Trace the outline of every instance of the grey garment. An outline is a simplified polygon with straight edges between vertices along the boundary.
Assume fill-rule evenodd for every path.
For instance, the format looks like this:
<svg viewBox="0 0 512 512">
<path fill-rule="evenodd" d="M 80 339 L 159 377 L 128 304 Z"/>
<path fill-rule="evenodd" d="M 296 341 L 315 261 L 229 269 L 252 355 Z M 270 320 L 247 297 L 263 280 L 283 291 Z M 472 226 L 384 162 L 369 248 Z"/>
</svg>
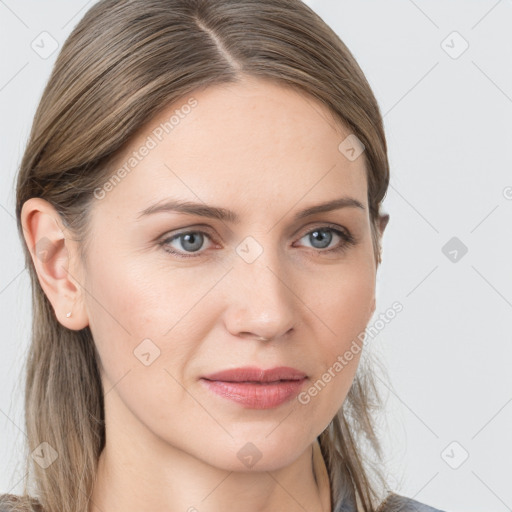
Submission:
<svg viewBox="0 0 512 512">
<path fill-rule="evenodd" d="M 378 509 L 377 512 L 445 512 L 410 498 L 393 493 L 387 497 L 387 498 Z"/>
<path fill-rule="evenodd" d="M 445 512 L 438 509 L 434 508 L 410 498 L 393 493 L 387 497 L 387 498 L 378 509 L 377 512 Z M 336 508 L 335 512 L 357 512 L 353 502 L 345 500 Z M 3 494 L 5 495 L 0 495 L 0 512 L 12 512 L 12 508 L 6 504 L 7 497 L 13 498 L 13 495 Z M 33 510 L 40 510 L 40 508 L 35 506 Z"/>
<path fill-rule="evenodd" d="M 439 509 L 438 509 L 404 496 L 393 493 L 391 493 L 378 507 L 376 512 L 445 512 Z M 353 497 L 345 497 L 338 505 L 334 507 L 334 512 L 357 512 L 357 507 Z"/>
</svg>

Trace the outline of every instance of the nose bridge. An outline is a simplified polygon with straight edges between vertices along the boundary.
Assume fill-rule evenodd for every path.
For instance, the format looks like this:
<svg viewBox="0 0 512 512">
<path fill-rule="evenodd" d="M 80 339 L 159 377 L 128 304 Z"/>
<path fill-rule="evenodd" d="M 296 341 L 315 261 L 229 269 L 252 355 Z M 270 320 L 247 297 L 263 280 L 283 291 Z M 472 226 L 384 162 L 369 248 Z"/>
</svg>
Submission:
<svg viewBox="0 0 512 512">
<path fill-rule="evenodd" d="M 290 272 L 285 271 L 286 267 L 280 256 L 278 249 L 269 245 L 265 247 L 254 239 L 247 237 L 236 249 L 237 254 L 233 261 L 234 268 L 230 276 L 230 289 L 228 293 L 229 304 L 226 321 L 228 330 L 234 335 L 247 334 L 269 338 L 276 338 L 285 334 L 294 326 L 295 322 L 297 304 L 292 292 L 293 288 L 292 283 L 288 282 L 290 278 Z"/>
</svg>

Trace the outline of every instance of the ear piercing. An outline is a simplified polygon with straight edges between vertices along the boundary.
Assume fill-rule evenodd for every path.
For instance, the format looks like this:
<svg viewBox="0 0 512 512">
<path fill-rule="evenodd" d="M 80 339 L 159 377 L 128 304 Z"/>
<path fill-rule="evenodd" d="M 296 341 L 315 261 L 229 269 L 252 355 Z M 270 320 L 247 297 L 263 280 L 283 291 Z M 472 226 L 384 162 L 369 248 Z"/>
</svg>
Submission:
<svg viewBox="0 0 512 512">
<path fill-rule="evenodd" d="M 66 316 L 68 318 L 71 316 L 72 312 L 71 311 L 67 313 Z"/>
</svg>

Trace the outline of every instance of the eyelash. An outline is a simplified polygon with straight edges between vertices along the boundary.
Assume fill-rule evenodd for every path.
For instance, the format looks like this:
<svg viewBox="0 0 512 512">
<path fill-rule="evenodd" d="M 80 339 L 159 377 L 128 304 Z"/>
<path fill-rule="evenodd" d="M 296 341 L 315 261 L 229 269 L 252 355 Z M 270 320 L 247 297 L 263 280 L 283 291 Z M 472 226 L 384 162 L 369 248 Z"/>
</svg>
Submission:
<svg viewBox="0 0 512 512">
<path fill-rule="evenodd" d="M 350 247 L 356 245 L 357 241 L 350 232 L 344 232 L 331 225 L 323 225 L 314 228 L 302 235 L 299 240 L 317 231 L 329 231 L 334 233 L 340 237 L 343 242 L 337 247 L 329 249 L 317 249 L 315 252 L 322 254 L 329 253 L 342 253 Z M 166 238 L 159 243 L 163 250 L 180 258 L 189 258 L 200 257 L 204 251 L 197 251 L 193 253 L 184 253 L 169 249 L 169 243 L 183 236 L 190 234 L 202 234 L 211 239 L 213 238 L 207 232 L 199 230 L 191 230 L 189 231 L 185 231 Z"/>
</svg>

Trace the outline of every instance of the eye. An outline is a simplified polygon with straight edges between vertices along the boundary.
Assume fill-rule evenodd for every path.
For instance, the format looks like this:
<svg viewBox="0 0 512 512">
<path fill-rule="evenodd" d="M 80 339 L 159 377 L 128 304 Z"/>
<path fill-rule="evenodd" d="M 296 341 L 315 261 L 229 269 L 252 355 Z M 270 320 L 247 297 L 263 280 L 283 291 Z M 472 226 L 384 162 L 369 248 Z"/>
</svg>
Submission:
<svg viewBox="0 0 512 512">
<path fill-rule="evenodd" d="M 323 253 L 338 252 L 345 250 L 351 245 L 355 245 L 356 242 L 353 236 L 349 233 L 327 225 L 320 226 L 311 230 L 301 237 L 301 240 L 305 238 L 312 244 L 313 249 L 320 249 L 317 252 Z M 339 241 L 334 247 L 324 250 L 329 247 L 334 238 L 335 241 L 337 237 Z"/>
<path fill-rule="evenodd" d="M 205 232 L 201 231 L 189 231 L 174 235 L 163 240 L 160 244 L 165 251 L 180 257 L 194 257 L 194 254 L 185 254 L 188 252 L 195 253 L 199 251 L 203 245 L 205 239 L 211 240 L 210 236 Z M 177 251 L 170 248 L 172 243 L 175 243 L 180 246 Z"/>
<path fill-rule="evenodd" d="M 348 232 L 328 225 L 324 225 L 313 229 L 304 234 L 299 240 L 306 238 L 312 243 L 312 248 L 317 249 L 317 253 L 321 254 L 335 252 L 340 252 L 347 249 L 351 245 L 355 245 L 357 240 Z M 192 230 L 173 235 L 162 240 L 159 244 L 165 251 L 180 258 L 199 257 L 202 253 L 201 249 L 204 247 L 205 240 L 212 241 L 212 237 L 207 233 L 199 230 Z M 334 247 L 327 249 L 331 244 L 333 240 L 338 239 L 338 243 Z"/>
</svg>

